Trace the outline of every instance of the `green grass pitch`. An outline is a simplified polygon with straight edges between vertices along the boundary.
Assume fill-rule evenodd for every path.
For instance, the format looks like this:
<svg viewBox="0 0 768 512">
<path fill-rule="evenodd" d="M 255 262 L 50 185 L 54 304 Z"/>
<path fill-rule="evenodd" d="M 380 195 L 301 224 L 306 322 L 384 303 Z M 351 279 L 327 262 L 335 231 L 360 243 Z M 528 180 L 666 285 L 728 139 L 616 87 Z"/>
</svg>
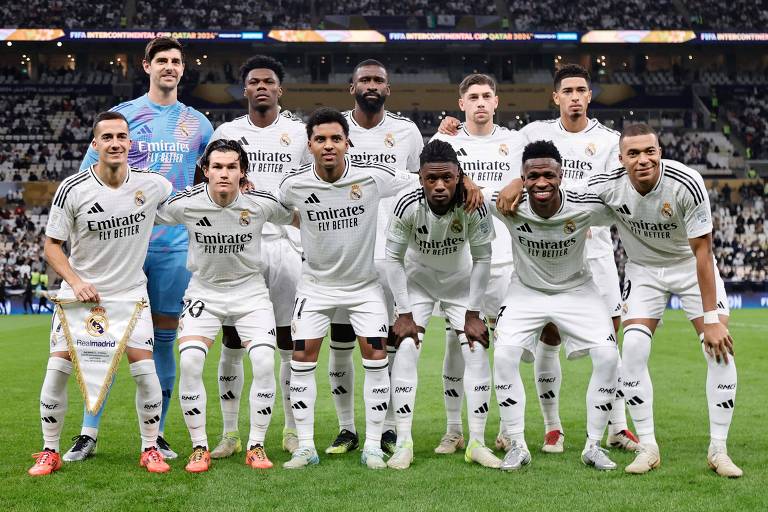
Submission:
<svg viewBox="0 0 768 512">
<path fill-rule="evenodd" d="M 563 361 L 564 382 L 560 408 L 566 434 L 566 453 L 548 456 L 537 451 L 544 433 L 532 378 L 532 365 L 522 365 L 527 389 L 527 439 L 533 455 L 532 465 L 520 472 L 508 474 L 464 463 L 462 455 L 438 456 L 432 452 L 445 428 L 440 376 L 443 347 L 443 328 L 439 321 L 432 321 L 420 364 L 420 379 L 414 427 L 416 458 L 410 471 L 370 471 L 360 465 L 359 452 L 333 457 L 321 453 L 336 434 L 337 426 L 327 379 L 327 347 L 323 351 L 317 375 L 319 386 L 315 437 L 322 464 L 294 473 L 278 467 L 289 457 L 280 450 L 282 412 L 278 398 L 265 449 L 277 467 L 268 471 L 253 471 L 244 465 L 244 454 L 215 463 L 207 474 L 189 475 L 183 469 L 191 445 L 174 395 L 165 436 L 182 456 L 171 464 L 171 474 L 150 475 L 138 466 L 139 438 L 133 399 L 134 385 L 124 361 L 101 426 L 98 455 L 86 462 L 67 464 L 51 477 L 31 478 L 25 472 L 32 462 L 30 455 L 41 448 L 38 399 L 47 357 L 48 316 L 1 318 L 0 339 L 4 383 L 0 408 L 1 459 L 0 470 L 0 511 L 244 510 L 435 510 L 440 511 L 493 510 L 643 511 L 768 510 L 768 365 L 766 335 L 768 316 L 764 310 L 738 310 L 732 316 L 731 331 L 735 337 L 739 376 L 738 401 L 729 441 L 729 452 L 746 473 L 740 480 L 721 479 L 707 468 L 708 420 L 704 393 L 705 365 L 693 329 L 680 312 L 669 312 L 655 339 L 650 365 L 655 391 L 656 426 L 663 460 L 661 468 L 643 476 L 631 476 L 619 471 L 601 473 L 581 465 L 579 457 L 584 441 L 585 410 L 584 395 L 590 370 L 589 360 Z M 222 426 L 215 383 L 219 346 L 211 351 L 206 367 L 209 442 L 216 443 Z M 73 378 L 62 446 L 68 450 L 70 437 L 78 433 L 83 403 Z M 364 430 L 361 390 L 362 375 L 357 354 L 357 430 Z M 499 419 L 497 407 L 492 407 L 485 440 L 492 446 Z M 241 410 L 240 432 L 247 437 L 247 387 Z M 621 469 L 632 460 L 632 454 L 611 452 Z"/>
</svg>

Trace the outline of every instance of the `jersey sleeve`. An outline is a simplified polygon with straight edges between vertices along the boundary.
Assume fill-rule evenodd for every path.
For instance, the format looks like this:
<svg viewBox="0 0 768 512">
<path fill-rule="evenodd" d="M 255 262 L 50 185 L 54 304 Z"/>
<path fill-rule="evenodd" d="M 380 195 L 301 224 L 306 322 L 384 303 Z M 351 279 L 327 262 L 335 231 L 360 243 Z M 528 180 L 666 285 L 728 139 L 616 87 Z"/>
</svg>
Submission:
<svg viewBox="0 0 768 512">
<path fill-rule="evenodd" d="M 605 162 L 606 168 L 603 170 L 606 172 L 622 167 L 622 164 L 619 158 L 620 153 L 619 142 L 617 138 L 614 146 L 612 147 L 609 155 Z"/>
<path fill-rule="evenodd" d="M 478 247 L 491 243 L 495 236 L 490 207 L 489 207 L 487 198 L 480 207 L 469 216 L 468 228 L 469 234 L 468 241 L 470 248 L 474 247 Z"/>
<path fill-rule="evenodd" d="M 184 196 L 179 196 L 177 195 L 160 204 L 155 219 L 155 224 L 170 225 L 184 224 Z"/>
<path fill-rule="evenodd" d="M 522 177 L 522 156 L 526 142 L 524 136 L 518 131 L 510 130 L 511 134 L 509 140 L 508 148 L 510 160 L 510 169 L 504 177 L 504 183 L 507 184 L 516 179 Z"/>
<path fill-rule="evenodd" d="M 198 158 L 203 156 L 207 147 L 209 143 L 212 139 L 213 132 L 214 132 L 212 124 L 204 114 L 200 113 L 201 121 L 201 138 L 200 145 L 198 151 Z"/>
<path fill-rule="evenodd" d="M 370 168 L 371 174 L 382 197 L 389 197 L 394 196 L 406 190 L 419 184 L 419 178 L 418 174 L 400 170 L 395 170 L 385 166 L 376 166 Z"/>
<path fill-rule="evenodd" d="M 710 206 L 707 192 L 702 178 L 697 172 L 689 188 L 682 188 L 679 201 L 684 213 L 683 217 L 685 223 L 687 236 L 689 239 L 699 237 L 711 233 L 713 229 Z"/>
<path fill-rule="evenodd" d="M 59 186 L 54 196 L 53 202 L 51 206 L 45 232 L 46 236 L 55 239 L 65 241 L 68 239 L 74 227 L 75 213 L 73 204 L 76 191 L 72 190 L 67 191 L 70 184 L 68 181 L 63 181 Z"/>
<path fill-rule="evenodd" d="M 394 202 L 394 207 L 391 212 L 386 234 L 387 240 L 400 244 L 408 244 L 411 238 L 413 229 L 413 213 L 414 209 L 412 205 L 415 201 L 414 196 L 417 192 L 410 193 L 401 193 Z"/>
<path fill-rule="evenodd" d="M 264 213 L 267 221 L 276 224 L 290 224 L 293 219 L 293 210 L 288 208 L 279 201 L 276 196 L 268 192 L 262 191 L 252 191 L 247 193 L 247 196 L 254 200 Z"/>
<path fill-rule="evenodd" d="M 424 146 L 423 139 L 420 132 L 414 124 L 412 127 L 412 133 L 411 137 L 413 141 L 411 150 L 408 156 L 406 167 L 408 171 L 415 173 L 419 171 L 420 167 L 420 156 Z"/>
<path fill-rule="evenodd" d="M 217 128 L 213 131 L 212 135 L 210 136 L 209 143 L 217 140 L 224 139 L 225 137 L 223 131 L 224 133 L 224 123 Z"/>
</svg>

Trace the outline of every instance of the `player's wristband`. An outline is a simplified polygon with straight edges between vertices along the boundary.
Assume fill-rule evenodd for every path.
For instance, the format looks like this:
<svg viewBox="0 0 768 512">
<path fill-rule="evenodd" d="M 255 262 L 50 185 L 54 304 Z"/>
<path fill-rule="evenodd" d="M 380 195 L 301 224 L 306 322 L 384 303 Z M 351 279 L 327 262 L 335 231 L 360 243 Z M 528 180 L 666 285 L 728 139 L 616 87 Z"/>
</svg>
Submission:
<svg viewBox="0 0 768 512">
<path fill-rule="evenodd" d="M 707 311 L 709 312 L 704 312 L 703 318 L 704 324 L 715 324 L 720 323 L 719 317 L 717 311 Z"/>
</svg>

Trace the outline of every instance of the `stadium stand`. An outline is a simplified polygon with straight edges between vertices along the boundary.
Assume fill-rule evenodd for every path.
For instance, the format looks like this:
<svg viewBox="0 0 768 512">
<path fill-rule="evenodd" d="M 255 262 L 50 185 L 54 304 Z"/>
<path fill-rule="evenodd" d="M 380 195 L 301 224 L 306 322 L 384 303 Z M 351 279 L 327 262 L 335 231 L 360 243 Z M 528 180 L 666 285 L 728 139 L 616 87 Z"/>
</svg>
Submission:
<svg viewBox="0 0 768 512">
<path fill-rule="evenodd" d="M 24 2 L 8 2 L 0 6 L 0 26 L 5 27 L 40 28 L 123 28 L 127 26 L 127 19 L 125 15 L 125 3 L 117 0 L 102 0 L 92 3 L 81 2 L 76 0 L 31 0 Z"/>
</svg>

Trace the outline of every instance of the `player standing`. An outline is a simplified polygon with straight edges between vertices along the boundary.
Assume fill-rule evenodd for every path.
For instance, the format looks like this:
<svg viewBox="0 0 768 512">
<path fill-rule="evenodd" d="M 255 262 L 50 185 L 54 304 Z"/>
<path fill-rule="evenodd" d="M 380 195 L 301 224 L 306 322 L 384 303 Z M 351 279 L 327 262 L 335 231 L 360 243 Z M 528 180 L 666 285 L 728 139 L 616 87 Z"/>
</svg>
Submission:
<svg viewBox="0 0 768 512">
<path fill-rule="evenodd" d="M 637 124 L 626 127 L 621 136 L 621 163 L 625 166 L 608 173 L 602 173 L 589 178 L 589 190 L 598 195 L 613 210 L 628 259 L 625 269 L 622 315 L 624 329 L 622 389 L 640 440 L 640 450 L 633 463 L 624 469 L 629 473 L 645 473 L 657 467 L 661 460 L 654 430 L 653 409 L 653 392 L 648 366 L 652 338 L 671 293 L 678 295 L 687 317 L 692 323 L 699 338 L 707 365 L 706 392 L 708 406 L 711 438 L 707 456 L 708 465 L 721 476 L 739 477 L 744 473 L 728 457 L 726 443 L 735 405 L 737 375 L 733 352 L 733 341 L 727 329 L 729 312 L 724 285 L 715 265 L 712 250 L 712 222 L 708 194 L 701 174 L 676 161 L 662 159 L 657 135 L 647 124 Z"/>
<path fill-rule="evenodd" d="M 111 110 L 122 113 L 128 120 L 132 143 L 127 162 L 134 166 L 148 168 L 161 174 L 172 183 L 176 191 L 184 190 L 193 183 L 197 159 L 204 151 L 212 132 L 212 125 L 202 113 L 178 101 L 178 84 L 184 73 L 184 55 L 180 43 L 173 38 L 159 37 L 149 42 L 145 49 L 143 68 L 149 77 L 149 91 L 143 96 L 116 106 Z M 158 445 L 165 458 L 174 459 L 177 455 L 163 438 L 165 421 L 175 381 L 174 344 L 183 297 L 190 275 L 185 266 L 188 238 L 184 226 L 159 226 L 154 228 L 144 266 L 152 312 L 154 331 L 154 357 L 163 394 Z M 95 449 L 99 424 L 106 401 L 96 416 L 84 413 L 82 429 L 73 446 L 64 457 L 64 461 L 80 461 L 91 455 Z M 97 153 L 90 147 L 81 166 L 81 171 L 96 162 Z"/>
<path fill-rule="evenodd" d="M 458 335 L 466 368 L 463 381 L 467 398 L 471 440 L 465 452 L 465 460 L 497 469 L 501 462 L 485 445 L 484 434 L 491 393 L 491 374 L 487 351 L 489 341 L 488 330 L 481 317 L 482 304 L 491 271 L 491 242 L 494 236 L 492 222 L 485 205 L 470 214 L 462 208 L 463 196 L 460 183 L 462 177 L 457 156 L 450 144 L 437 140 L 429 143 L 421 154 L 420 187 L 400 194 L 396 200 L 387 235 L 387 275 L 396 298 L 398 317 L 393 328 L 398 346 L 391 378 L 393 403 L 397 419 L 397 448 L 386 465 L 395 469 L 407 469 L 413 460 L 413 441 L 411 435 L 418 377 L 417 367 L 423 335 L 437 303 Z"/>
<path fill-rule="evenodd" d="M 519 372 L 520 360 L 531 362 L 536 356 L 537 333 L 550 321 L 566 334 L 566 351 L 569 359 L 589 355 L 592 361 L 592 374 L 587 391 L 587 439 L 581 458 L 584 463 L 601 470 L 615 469 L 616 465 L 600 446 L 616 393 L 618 352 L 613 326 L 585 260 L 585 246 L 590 225 L 611 223 L 610 212 L 597 196 L 560 189 L 562 157 L 551 141 L 536 141 L 525 146 L 522 159 L 524 184 L 527 191 L 514 217 L 501 216 L 493 203 L 492 209 L 512 236 L 515 264 L 515 271 L 497 321 L 494 361 L 494 379 L 496 395 L 501 412 L 503 433 L 509 440 L 510 445 L 501 466 L 501 470 L 516 470 L 530 463 L 531 458 L 524 437 L 525 392 Z"/>
<path fill-rule="evenodd" d="M 568 188 L 586 186 L 586 180 L 594 174 L 619 168 L 619 134 L 603 125 L 598 120 L 588 117 L 588 107 L 592 95 L 590 74 L 582 67 L 575 64 L 565 64 L 557 69 L 554 78 L 553 102 L 559 107 L 560 115 L 557 119 L 531 122 L 519 131 L 525 143 L 541 140 L 552 140 L 562 156 L 563 185 Z M 534 370 L 537 391 L 544 421 L 545 440 L 541 451 L 560 454 L 564 449 L 564 433 L 559 414 L 559 403 L 562 374 L 559 357 L 561 340 L 555 325 L 548 325 L 541 334 L 541 343 L 537 343 Z M 610 228 L 606 226 L 595 226 L 587 242 L 587 257 L 594 281 L 604 299 L 617 331 L 620 323 L 620 283 L 615 263 Z M 625 408 L 619 402 L 624 401 L 617 395 L 617 402 L 612 409 L 608 430 L 608 445 L 631 451 L 637 449 L 637 439 L 628 428 Z M 497 447 L 508 446 L 508 440 L 501 436 L 497 438 Z"/>
<path fill-rule="evenodd" d="M 494 123 L 494 117 L 499 101 L 496 82 L 492 77 L 482 74 L 471 74 L 464 78 L 459 86 L 459 107 L 465 114 L 465 122 L 459 126 L 455 136 L 437 133 L 433 139 L 442 140 L 451 144 L 458 156 L 463 172 L 480 186 L 499 189 L 520 176 L 520 160 L 523 144 L 519 133 L 502 127 Z M 451 453 L 464 446 L 461 415 L 464 388 L 461 384 L 464 372 L 464 360 L 459 342 L 453 329 L 447 330 L 443 372 L 444 397 L 447 416 L 447 430 L 436 449 L 435 453 Z M 493 242 L 493 248 L 490 280 L 484 295 L 481 311 L 493 331 L 497 314 L 507 291 L 513 269 L 512 243 L 507 230 L 498 219 L 494 219 L 496 236 Z"/>
<path fill-rule="evenodd" d="M 271 193 L 259 191 L 239 192 L 240 183 L 244 181 L 249 159 L 237 140 L 216 140 L 209 145 L 201 160 L 206 182 L 176 196 L 159 210 L 156 222 L 169 225 L 184 224 L 190 235 L 190 248 L 188 264 L 192 277 L 184 297 L 185 309 L 181 316 L 179 334 L 180 374 L 179 391 L 182 411 L 192 440 L 193 450 L 186 468 L 190 472 L 203 472 L 209 470 L 210 460 L 206 430 L 206 393 L 203 381 L 203 369 L 206 356 L 223 324 L 235 327 L 252 364 L 253 378 L 250 393 L 250 414 L 251 424 L 246 463 L 254 469 L 267 469 L 273 466 L 264 449 L 264 441 L 271 417 L 275 394 L 274 361 L 275 339 L 275 322 L 273 308 L 263 275 L 264 268 L 261 258 L 261 230 L 267 222 L 286 224 L 292 222 L 293 212 L 281 205 Z"/>
<path fill-rule="evenodd" d="M 354 164 L 374 163 L 415 172 L 419 170 L 419 156 L 423 146 L 423 139 L 416 125 L 409 119 L 395 114 L 384 109 L 385 102 L 391 93 L 388 73 L 384 65 L 377 60 L 367 59 L 356 65 L 353 71 L 349 91 L 355 100 L 354 108 L 343 113 L 349 125 L 349 157 Z M 356 334 L 343 316 L 332 321 L 329 366 L 329 379 L 339 422 L 339 433 L 325 453 L 345 453 L 358 447 L 358 441 L 354 419 L 354 366 L 352 357 Z M 384 291 L 390 325 L 394 321 L 393 298 L 384 270 L 384 250 L 387 226 L 394 198 L 385 198 L 380 202 L 374 258 L 380 284 Z M 382 438 L 382 450 L 392 454 L 397 440 L 394 430 L 394 412 L 390 406 L 385 417 Z M 389 338 L 387 346 L 388 357 L 391 371 L 396 349 Z"/>
<path fill-rule="evenodd" d="M 366 415 L 366 435 L 361 462 L 373 469 L 386 468 L 380 446 L 383 421 L 390 395 L 386 341 L 388 334 L 388 321 L 384 296 L 373 261 L 378 204 L 381 197 L 393 195 L 415 183 L 415 176 L 374 163 L 356 164 L 346 157 L 348 145 L 348 125 L 343 115 L 335 110 L 321 107 L 312 114 L 307 124 L 308 144 L 315 161 L 284 177 L 280 186 L 278 199 L 287 206 L 298 208 L 301 219 L 300 233 L 305 258 L 296 296 L 292 326 L 294 350 L 291 366 L 291 401 L 300 444 L 284 467 L 294 469 L 320 462 L 314 444 L 314 410 L 317 388 L 314 374 L 321 343 L 337 310 L 346 311 L 358 337 L 365 371 L 364 396 Z"/>
<path fill-rule="evenodd" d="M 172 194 L 172 184 L 160 175 L 130 167 L 127 159 L 131 143 L 127 121 L 121 113 L 105 112 L 97 115 L 93 126 L 94 138 L 90 146 L 98 158 L 96 163 L 63 181 L 55 193 L 46 229 L 45 256 L 48 263 L 64 280 L 58 298 L 97 303 L 103 299 L 116 298 L 139 301 L 147 298 L 146 278 L 140 265 L 146 255 L 157 207 Z M 135 406 L 138 414 L 142 445 L 140 464 L 150 472 L 168 472 L 170 468 L 157 448 L 159 426 L 156 412 L 163 400 L 152 354 L 152 324 L 146 309 L 142 311 L 127 343 L 126 353 L 131 374 L 137 385 Z M 28 474 L 35 476 L 50 474 L 62 467 L 59 452 L 60 438 L 68 403 L 67 382 L 73 368 L 60 321 L 55 313 L 52 321 L 50 355 L 40 397 L 40 407 L 44 446 Z M 68 259 L 61 247 L 68 240 L 72 252 Z"/>
<path fill-rule="evenodd" d="M 210 140 L 225 139 L 238 140 L 248 155 L 249 167 L 247 171 L 248 180 L 258 189 L 275 191 L 286 173 L 312 160 L 306 142 L 306 129 L 303 122 L 288 111 L 280 109 L 279 101 L 283 93 L 282 86 L 285 73 L 281 63 L 268 56 L 256 55 L 245 62 L 239 70 L 248 104 L 247 114 L 218 126 Z M 262 233 L 262 258 L 266 268 L 265 277 L 274 309 L 277 345 L 280 356 L 279 378 L 284 411 L 283 448 L 291 453 L 298 444 L 292 411 L 289 400 L 290 364 L 293 348 L 290 326 L 296 287 L 301 269 L 300 243 L 298 231 L 290 226 L 277 226 L 266 223 Z M 239 408 L 244 376 L 242 363 L 244 351 L 234 329 L 226 327 L 218 370 L 219 392 L 224 423 L 222 439 L 219 444 L 211 453 L 212 458 L 226 457 L 242 450 L 238 429 Z"/>
</svg>

